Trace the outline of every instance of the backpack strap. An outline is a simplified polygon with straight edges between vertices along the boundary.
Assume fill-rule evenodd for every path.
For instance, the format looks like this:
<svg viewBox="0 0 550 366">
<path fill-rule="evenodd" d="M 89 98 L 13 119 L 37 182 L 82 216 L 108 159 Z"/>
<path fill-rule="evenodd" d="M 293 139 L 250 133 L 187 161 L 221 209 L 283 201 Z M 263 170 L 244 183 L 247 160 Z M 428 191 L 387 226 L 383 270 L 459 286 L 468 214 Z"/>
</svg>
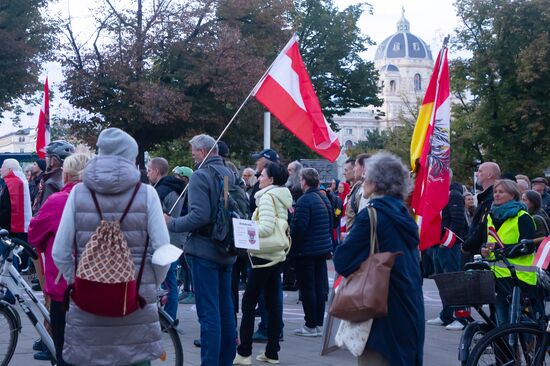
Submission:
<svg viewBox="0 0 550 366">
<path fill-rule="evenodd" d="M 138 301 L 140 308 L 143 308 L 146 304 L 146 300 L 140 295 L 139 291 L 143 273 L 146 257 L 148 251 L 149 241 L 149 235 L 147 235 L 145 247 L 143 253 L 137 280 L 136 282 L 136 286 L 138 297 Z"/>
<path fill-rule="evenodd" d="M 126 207 L 118 223 L 122 223 L 122 222 L 128 213 L 130 208 L 137 193 L 141 185 L 141 182 L 138 182 L 135 187 L 129 202 Z M 90 191 L 94 204 L 99 215 L 101 220 L 103 220 L 103 216 L 95 193 L 92 189 Z"/>
</svg>

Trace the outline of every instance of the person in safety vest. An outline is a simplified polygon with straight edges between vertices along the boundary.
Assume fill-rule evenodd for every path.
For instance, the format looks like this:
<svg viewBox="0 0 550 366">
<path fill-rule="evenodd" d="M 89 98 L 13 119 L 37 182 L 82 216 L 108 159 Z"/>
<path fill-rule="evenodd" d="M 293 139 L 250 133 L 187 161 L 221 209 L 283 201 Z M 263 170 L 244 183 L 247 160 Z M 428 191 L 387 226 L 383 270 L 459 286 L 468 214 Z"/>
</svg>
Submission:
<svg viewBox="0 0 550 366">
<path fill-rule="evenodd" d="M 488 234 L 495 229 L 504 247 L 516 244 L 525 239 L 533 239 L 535 231 L 535 225 L 532 217 L 528 214 L 526 206 L 520 202 L 520 191 L 516 182 L 506 179 L 496 181 L 493 187 L 494 202 L 487 218 L 487 242 L 481 250 L 482 255 L 491 259 L 495 258 L 492 250 L 499 246 L 495 237 Z M 498 325 L 509 323 L 509 303 L 506 298 L 511 294 L 514 285 L 510 271 L 503 261 L 493 262 L 492 269 L 496 278 L 496 291 L 497 295 L 495 304 L 497 321 Z M 534 256 L 534 252 L 513 258 L 508 256 L 509 262 L 515 267 L 522 291 L 531 298 L 533 304 L 537 303 L 536 282 L 537 284 L 536 268 L 532 266 Z"/>
</svg>

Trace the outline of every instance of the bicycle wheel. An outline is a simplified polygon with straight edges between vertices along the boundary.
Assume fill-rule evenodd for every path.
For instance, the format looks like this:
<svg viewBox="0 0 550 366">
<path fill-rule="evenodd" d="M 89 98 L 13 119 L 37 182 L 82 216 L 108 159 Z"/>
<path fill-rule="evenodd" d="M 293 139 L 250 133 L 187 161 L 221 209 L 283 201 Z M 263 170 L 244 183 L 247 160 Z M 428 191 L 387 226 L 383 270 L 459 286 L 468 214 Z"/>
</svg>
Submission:
<svg viewBox="0 0 550 366">
<path fill-rule="evenodd" d="M 3 305 L 0 305 L 0 366 L 7 366 L 9 363 L 15 351 L 18 339 L 18 327 L 17 320 L 9 309 Z"/>
<path fill-rule="evenodd" d="M 523 324 L 506 325 L 495 329 L 485 335 L 474 348 L 468 360 L 468 366 L 502 365 L 527 366 L 535 365 L 539 366 L 544 365 L 550 365 L 550 356 L 547 351 L 548 335 L 540 325 L 534 324 Z"/>
<path fill-rule="evenodd" d="M 183 351 L 179 335 L 170 322 L 164 315 L 162 312 L 159 312 L 159 318 L 161 327 L 163 348 L 164 348 L 165 354 L 158 359 L 151 361 L 151 365 L 158 366 L 162 365 L 165 366 L 183 366 L 184 360 Z"/>
</svg>

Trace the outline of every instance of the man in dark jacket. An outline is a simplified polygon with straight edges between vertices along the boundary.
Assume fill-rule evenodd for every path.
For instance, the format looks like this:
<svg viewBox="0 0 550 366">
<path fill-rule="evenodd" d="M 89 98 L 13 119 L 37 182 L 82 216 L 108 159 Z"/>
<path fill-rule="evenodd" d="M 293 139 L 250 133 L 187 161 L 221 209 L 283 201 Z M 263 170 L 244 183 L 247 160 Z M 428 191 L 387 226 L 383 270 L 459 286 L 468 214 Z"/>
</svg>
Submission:
<svg viewBox="0 0 550 366">
<path fill-rule="evenodd" d="M 214 170 L 222 176 L 227 176 L 229 184 L 234 184 L 234 174 L 226 167 L 218 154 L 216 142 L 212 137 L 203 134 L 193 137 L 190 141 L 192 155 L 197 165 L 189 183 L 189 214 L 174 219 L 165 214 L 165 218 L 170 231 L 191 233 L 189 238 L 184 247 L 184 251 L 195 281 L 195 289 L 196 307 L 201 327 L 201 365 L 231 365 L 235 357 L 236 351 L 236 327 L 233 302 L 231 295 L 231 270 L 236 259 L 235 255 L 225 253 L 212 241 L 208 232 L 215 216 L 221 191 L 220 183 L 215 174 Z M 211 148 L 212 152 L 207 156 Z"/>
<path fill-rule="evenodd" d="M 540 194 L 542 199 L 542 203 L 541 207 L 546 213 L 550 215 L 550 195 L 548 192 L 548 182 L 546 178 L 542 177 L 538 177 L 534 179 L 533 179 L 531 183 L 532 183 L 532 189 Z"/>
<path fill-rule="evenodd" d="M 31 177 L 29 181 L 29 188 L 31 203 L 33 202 L 38 192 L 40 181 L 42 180 L 44 171 L 46 170 L 46 161 L 43 159 L 37 159 L 37 161 L 32 165 L 31 170 Z"/>
<path fill-rule="evenodd" d="M 295 258 L 296 264 L 296 275 L 300 291 L 305 318 L 305 325 L 294 332 L 296 335 L 312 337 L 321 336 L 326 302 L 328 291 L 328 279 L 326 258 L 332 248 L 332 222 L 331 205 L 325 195 L 321 194 L 319 187 L 319 174 L 314 168 L 304 168 L 301 172 L 301 183 L 304 194 L 297 202 L 291 227 L 292 245 L 290 256 Z"/>
<path fill-rule="evenodd" d="M 173 218 L 179 217 L 182 210 L 183 199 L 178 201 L 179 196 L 183 190 L 185 185 L 183 181 L 172 176 L 168 176 L 168 164 L 167 160 L 161 157 L 155 157 L 148 162 L 147 167 L 147 177 L 159 196 L 164 213 L 169 213 L 175 203 L 176 205 L 170 216 Z M 178 301 L 179 297 L 176 277 L 176 273 L 178 261 L 175 261 L 170 267 L 163 285 L 168 291 L 167 301 L 164 308 L 173 320 L 177 320 Z M 181 248 L 183 244 L 183 236 L 182 234 L 169 231 L 171 244 Z"/>
<path fill-rule="evenodd" d="M 464 211 L 464 202 L 462 194 L 462 185 L 453 182 L 450 186 L 449 200 L 442 212 L 442 239 L 447 228 L 459 238 L 455 239 L 461 241 L 467 233 L 468 228 Z M 434 248 L 434 261 L 436 274 L 443 273 L 456 272 L 461 270 L 461 260 L 460 245 L 456 245 L 449 247 L 442 244 Z M 441 325 L 445 326 L 447 330 L 462 330 L 464 326 L 460 321 L 454 318 L 454 308 L 444 306 L 438 317 L 427 321 L 428 325 Z"/>
<path fill-rule="evenodd" d="M 493 201 L 493 185 L 500 177 L 501 172 L 498 164 L 491 162 L 487 162 L 480 165 L 477 174 L 477 182 L 482 186 L 483 191 L 477 195 L 478 205 L 473 217 L 471 225 L 465 241 L 462 245 L 462 251 L 471 254 L 480 253 L 480 249 L 486 236 L 486 230 L 487 216 L 490 212 Z"/>
</svg>

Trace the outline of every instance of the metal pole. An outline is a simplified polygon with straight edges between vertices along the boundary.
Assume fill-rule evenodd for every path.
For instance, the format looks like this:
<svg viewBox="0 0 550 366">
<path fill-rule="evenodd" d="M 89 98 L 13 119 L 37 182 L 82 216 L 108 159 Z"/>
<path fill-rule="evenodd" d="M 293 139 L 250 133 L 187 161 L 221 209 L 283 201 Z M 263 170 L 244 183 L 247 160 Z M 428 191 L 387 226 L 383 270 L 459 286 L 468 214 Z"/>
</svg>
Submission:
<svg viewBox="0 0 550 366">
<path fill-rule="evenodd" d="M 271 113 L 269 112 L 264 112 L 264 116 L 263 120 L 264 124 L 263 123 L 264 129 L 264 134 L 263 147 L 264 149 L 268 149 L 270 148 L 271 132 L 270 124 L 271 120 Z"/>
</svg>

